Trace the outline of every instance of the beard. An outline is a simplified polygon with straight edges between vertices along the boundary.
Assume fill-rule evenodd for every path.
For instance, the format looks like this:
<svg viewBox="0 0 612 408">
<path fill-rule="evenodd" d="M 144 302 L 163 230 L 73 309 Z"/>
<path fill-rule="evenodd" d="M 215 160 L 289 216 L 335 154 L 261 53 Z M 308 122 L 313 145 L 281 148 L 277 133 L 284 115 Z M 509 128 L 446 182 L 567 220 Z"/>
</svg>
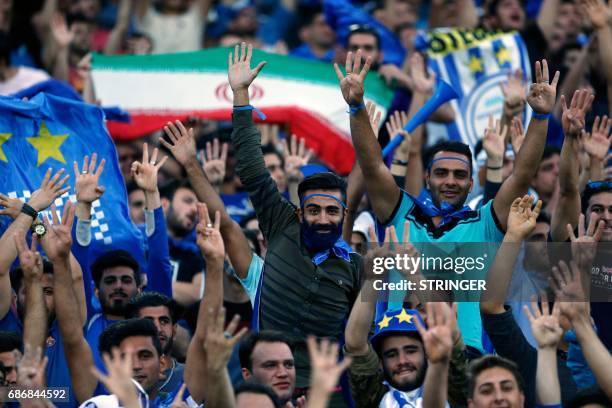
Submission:
<svg viewBox="0 0 612 408">
<path fill-rule="evenodd" d="M 180 221 L 170 206 L 168 213 L 168 225 L 169 229 L 173 232 L 175 236 L 180 237 L 184 237 L 188 235 L 192 230 L 185 227 Z"/>
<path fill-rule="evenodd" d="M 107 295 L 109 296 L 104 295 L 100 297 L 105 300 L 100 302 L 102 310 L 105 315 L 109 315 L 124 316 L 125 314 L 127 304 L 129 300 L 129 295 L 128 297 L 126 293 L 126 297 L 122 299 L 110 299 L 111 294 Z M 120 292 L 124 294 L 124 292 Z"/>
<path fill-rule="evenodd" d="M 394 380 L 392 374 L 385 368 L 383 368 L 385 380 L 394 388 L 400 391 L 408 392 L 416 389 L 422 386 L 424 381 L 425 376 L 427 367 L 426 360 L 418 370 L 414 365 L 410 364 L 406 366 L 417 370 L 416 377 L 413 379 L 404 380 L 403 382 L 399 383 Z"/>
</svg>

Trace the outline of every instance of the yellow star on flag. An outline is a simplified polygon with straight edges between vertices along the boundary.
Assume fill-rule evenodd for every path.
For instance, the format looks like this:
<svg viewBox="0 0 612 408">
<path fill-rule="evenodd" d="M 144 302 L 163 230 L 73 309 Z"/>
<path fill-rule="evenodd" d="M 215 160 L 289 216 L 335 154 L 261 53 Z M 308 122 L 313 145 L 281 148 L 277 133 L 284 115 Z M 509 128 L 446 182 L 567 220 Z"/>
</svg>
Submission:
<svg viewBox="0 0 612 408">
<path fill-rule="evenodd" d="M 479 58 L 475 56 L 471 56 L 469 64 L 469 68 L 472 73 L 477 72 L 483 72 L 483 69 L 482 62 Z"/>
<path fill-rule="evenodd" d="M 44 122 L 42 122 L 39 131 L 39 135 L 36 137 L 29 137 L 25 139 L 37 150 L 38 153 L 37 168 L 49 158 L 52 158 L 64 164 L 67 164 L 60 150 L 62 143 L 68 138 L 68 134 L 58 135 L 52 135 Z"/>
<path fill-rule="evenodd" d="M 413 323 L 411 321 L 413 317 L 413 315 L 409 314 L 404 310 L 406 309 L 402 309 L 400 313 L 394 316 L 396 318 L 397 318 L 400 323 L 404 322 L 411 323 Z"/>
<path fill-rule="evenodd" d="M 6 162 L 8 162 L 8 160 L 1 146 L 13 135 L 10 133 L 0 133 L 0 160 Z"/>
<path fill-rule="evenodd" d="M 393 318 L 385 315 L 382 320 L 378 323 L 379 329 L 382 329 L 388 327 L 392 319 Z"/>
<path fill-rule="evenodd" d="M 500 65 L 503 65 L 504 63 L 511 62 L 510 54 L 507 48 L 503 47 L 500 47 L 496 53 L 496 57 Z"/>
</svg>

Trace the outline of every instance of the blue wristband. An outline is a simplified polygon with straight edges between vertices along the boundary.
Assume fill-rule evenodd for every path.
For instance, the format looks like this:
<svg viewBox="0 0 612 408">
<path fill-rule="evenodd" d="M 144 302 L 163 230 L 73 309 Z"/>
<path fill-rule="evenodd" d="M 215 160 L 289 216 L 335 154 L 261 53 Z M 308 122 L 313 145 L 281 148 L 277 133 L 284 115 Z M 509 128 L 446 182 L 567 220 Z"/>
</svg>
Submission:
<svg viewBox="0 0 612 408">
<path fill-rule="evenodd" d="M 251 105 L 247 105 L 243 106 L 236 106 L 232 109 L 235 111 L 255 111 L 258 116 L 260 120 L 266 120 L 266 116 L 262 111 L 255 107 Z"/>
<path fill-rule="evenodd" d="M 532 115 L 532 118 L 540 120 L 547 120 L 550 118 L 551 114 L 552 113 L 538 113 L 534 112 Z"/>
<path fill-rule="evenodd" d="M 349 110 L 347 111 L 351 116 L 358 112 L 359 110 L 364 109 L 366 108 L 364 103 L 362 103 L 358 105 L 349 105 Z"/>
</svg>

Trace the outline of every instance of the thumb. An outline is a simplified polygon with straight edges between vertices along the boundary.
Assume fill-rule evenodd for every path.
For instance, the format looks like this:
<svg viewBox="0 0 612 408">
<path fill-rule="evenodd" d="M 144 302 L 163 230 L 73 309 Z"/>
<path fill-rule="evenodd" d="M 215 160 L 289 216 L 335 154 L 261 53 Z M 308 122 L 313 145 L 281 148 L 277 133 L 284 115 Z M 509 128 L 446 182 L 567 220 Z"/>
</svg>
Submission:
<svg viewBox="0 0 612 408">
<path fill-rule="evenodd" d="M 105 192 L 105 187 L 103 186 L 97 186 L 96 189 L 95 189 L 97 193 L 102 194 Z"/>
<path fill-rule="evenodd" d="M 262 61 L 255 67 L 254 71 L 254 75 L 257 76 L 263 68 L 267 62 L 266 61 Z"/>
</svg>

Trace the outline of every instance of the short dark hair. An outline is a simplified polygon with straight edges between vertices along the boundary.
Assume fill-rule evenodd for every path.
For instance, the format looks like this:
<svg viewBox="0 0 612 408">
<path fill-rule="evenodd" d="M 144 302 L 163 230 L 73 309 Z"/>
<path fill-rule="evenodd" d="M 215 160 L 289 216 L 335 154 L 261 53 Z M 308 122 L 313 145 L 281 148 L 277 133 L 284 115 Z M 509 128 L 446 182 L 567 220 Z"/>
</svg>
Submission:
<svg viewBox="0 0 612 408">
<path fill-rule="evenodd" d="M 23 271 L 21 266 L 17 266 L 11 271 L 10 276 L 11 286 L 16 293 L 18 293 L 20 289 L 23 282 Z M 43 274 L 54 274 L 54 269 L 53 264 L 49 261 L 43 258 Z"/>
<path fill-rule="evenodd" d="M 586 214 L 588 208 L 590 199 L 595 195 L 606 192 L 612 192 L 612 181 L 594 181 L 587 184 L 581 196 L 581 202 L 582 212 Z"/>
<path fill-rule="evenodd" d="M 542 160 L 545 160 L 555 155 L 560 155 L 560 150 L 558 147 L 549 145 L 544 148 L 543 154 L 542 156 Z"/>
<path fill-rule="evenodd" d="M 125 338 L 139 336 L 150 337 L 157 352 L 160 357 L 162 354 L 162 348 L 156 327 L 151 320 L 142 318 L 133 318 L 119 321 L 107 327 L 100 335 L 98 349 L 100 353 L 111 353 L 112 348 L 119 347 Z"/>
<path fill-rule="evenodd" d="M 171 201 L 177 190 L 184 188 L 193 191 L 193 189 L 188 180 L 184 179 L 174 179 L 160 187 L 159 192 L 160 190 L 160 197 L 165 198 Z"/>
<path fill-rule="evenodd" d="M 138 190 L 142 190 L 142 189 L 135 181 L 131 180 L 126 184 L 127 194 L 129 195 L 133 192 Z"/>
<path fill-rule="evenodd" d="M 473 398 L 477 377 L 484 371 L 488 369 L 499 367 L 510 371 L 515 378 L 520 391 L 524 393 L 524 382 L 517 365 L 511 360 L 494 355 L 486 355 L 471 362 L 468 368 L 467 398 Z"/>
<path fill-rule="evenodd" d="M 600 388 L 596 386 L 591 387 L 579 390 L 569 402 L 564 406 L 567 408 L 580 408 L 587 405 L 592 404 L 597 404 L 606 407 L 612 406 L 612 402 Z"/>
<path fill-rule="evenodd" d="M 272 389 L 272 388 L 264 384 L 252 381 L 245 381 L 236 388 L 234 393 L 236 398 L 240 393 L 247 393 L 260 394 L 268 396 L 271 400 L 275 408 L 281 408 L 281 403 L 276 394 Z"/>
<path fill-rule="evenodd" d="M 9 352 L 16 350 L 23 352 L 23 340 L 21 335 L 16 332 L 10 331 L 0 331 L 0 353 Z"/>
<path fill-rule="evenodd" d="M 467 157 L 469 164 L 470 174 L 472 173 L 473 163 L 473 157 L 472 152 L 470 148 L 467 144 L 457 141 L 451 140 L 445 140 L 437 143 L 428 149 L 425 154 L 426 162 L 428 172 L 431 168 L 433 159 L 436 154 L 442 151 L 446 151 L 461 154 Z"/>
<path fill-rule="evenodd" d="M 172 324 L 176 324 L 179 318 L 180 312 L 180 308 L 176 301 L 161 293 L 149 291 L 138 294 L 129 301 L 126 308 L 126 318 L 140 318 L 139 313 L 141 309 L 148 307 L 154 307 L 163 306 L 168 309 Z"/>
<path fill-rule="evenodd" d="M 344 179 L 332 172 L 322 172 L 313 174 L 303 179 L 298 186 L 298 194 L 300 201 L 302 200 L 306 191 L 318 189 L 331 190 L 340 190 L 343 202 L 346 202 L 346 194 L 347 184 Z"/>
<path fill-rule="evenodd" d="M 242 341 L 239 347 L 239 357 L 241 368 L 252 369 L 252 364 L 251 355 L 258 342 L 264 342 L 271 343 L 278 342 L 287 344 L 293 354 L 294 350 L 294 344 L 281 332 L 270 330 L 261 330 L 263 331 L 249 333 Z"/>
<path fill-rule="evenodd" d="M 365 34 L 372 35 L 375 39 L 376 45 L 378 50 L 381 50 L 381 41 L 380 36 L 376 30 L 372 26 L 363 24 L 354 24 L 349 27 L 349 32 L 347 36 L 346 41 L 347 47 L 350 42 L 350 38 L 356 34 Z"/>
<path fill-rule="evenodd" d="M 486 8 L 487 14 L 489 16 L 493 16 L 497 14 L 497 9 L 501 0 L 491 0 Z M 525 1 L 523 0 L 519 0 L 519 2 L 524 9 Z"/>
<path fill-rule="evenodd" d="M 262 153 L 262 155 L 273 154 L 277 155 L 280 161 L 282 166 L 284 166 L 284 159 L 283 157 L 277 149 L 271 144 L 266 144 L 268 145 L 264 145 L 261 147 Z"/>
<path fill-rule="evenodd" d="M 140 269 L 139 265 L 135 258 L 127 251 L 121 249 L 109 251 L 99 256 L 94 262 L 91 267 L 91 271 L 95 286 L 99 288 L 104 271 L 110 268 L 120 266 L 125 266 L 130 268 L 133 270 L 134 276 L 137 286 L 141 285 Z"/>
</svg>

